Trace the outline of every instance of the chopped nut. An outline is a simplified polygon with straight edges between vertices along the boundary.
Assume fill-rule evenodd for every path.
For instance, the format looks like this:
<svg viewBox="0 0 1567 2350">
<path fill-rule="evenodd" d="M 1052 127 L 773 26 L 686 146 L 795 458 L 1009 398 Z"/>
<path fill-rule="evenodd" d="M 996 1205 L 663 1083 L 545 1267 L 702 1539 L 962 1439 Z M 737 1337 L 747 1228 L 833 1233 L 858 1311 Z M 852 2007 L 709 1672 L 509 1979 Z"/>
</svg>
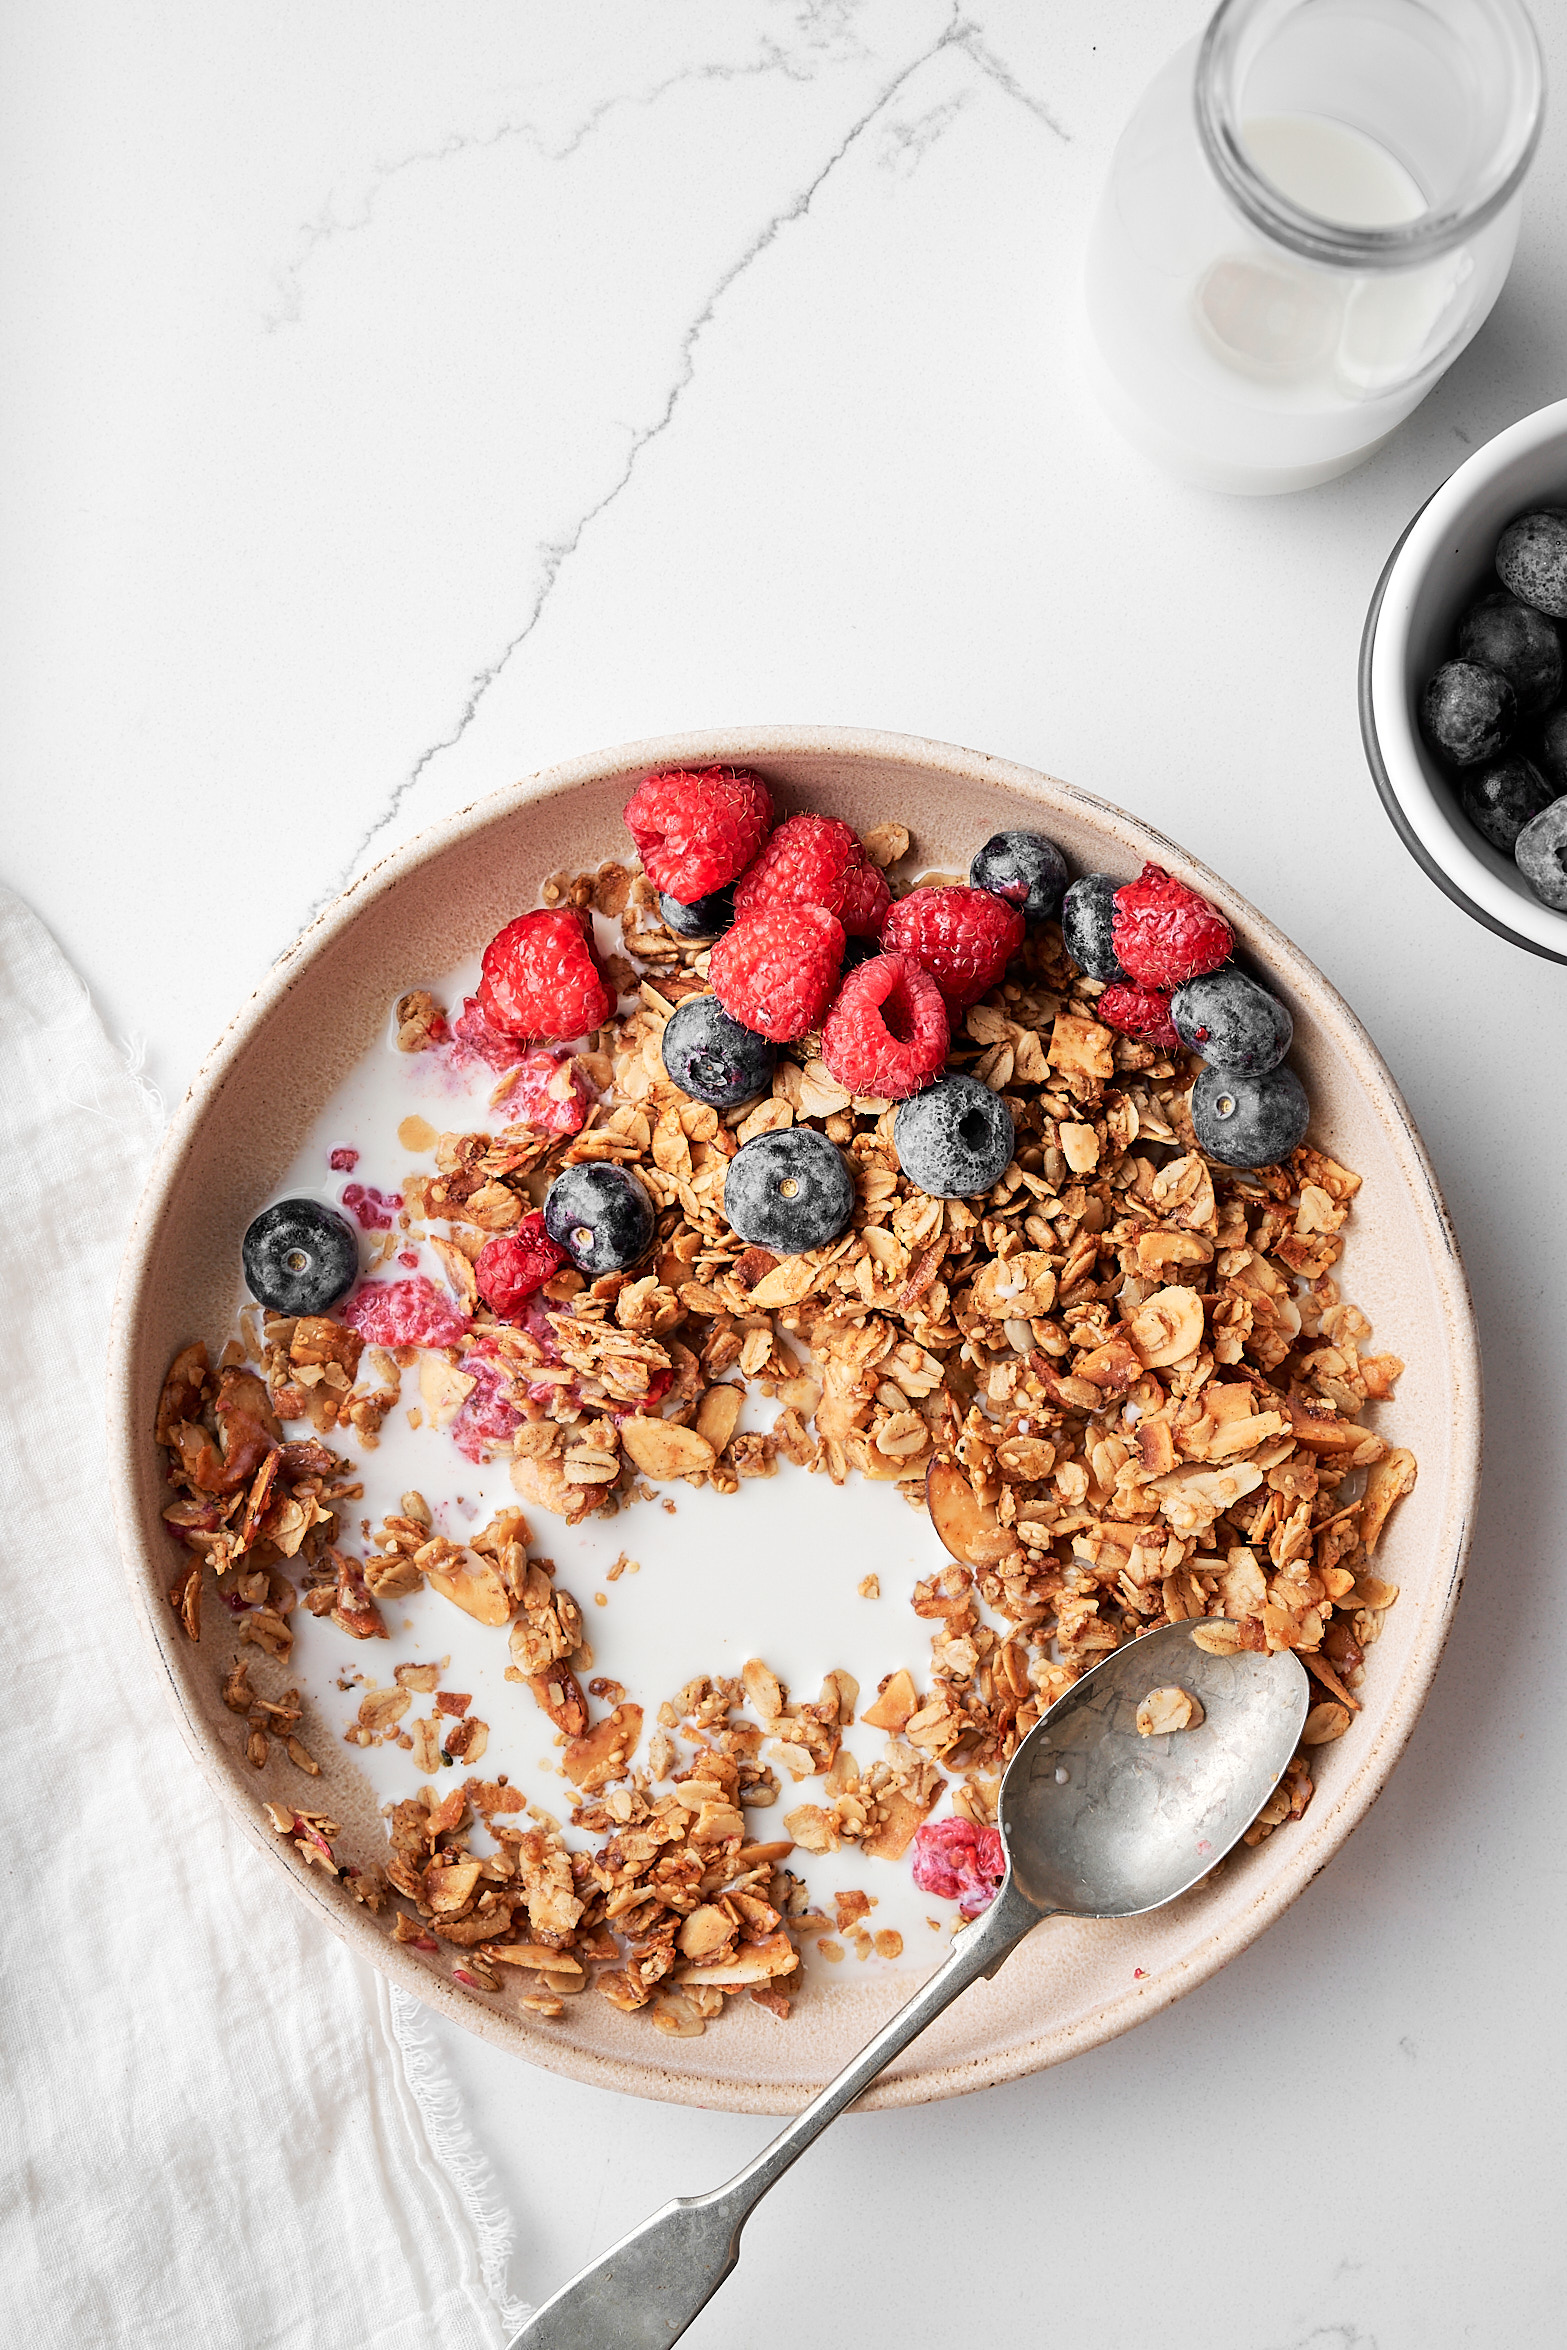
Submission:
<svg viewBox="0 0 1567 2350">
<path fill-rule="evenodd" d="M 1147 1737 L 1175 1733 L 1201 1724 L 1205 1717 L 1201 1704 L 1192 1694 L 1179 1686 L 1171 1685 L 1151 1690 L 1137 1708 L 1136 1727 L 1140 1736 Z"/>
</svg>

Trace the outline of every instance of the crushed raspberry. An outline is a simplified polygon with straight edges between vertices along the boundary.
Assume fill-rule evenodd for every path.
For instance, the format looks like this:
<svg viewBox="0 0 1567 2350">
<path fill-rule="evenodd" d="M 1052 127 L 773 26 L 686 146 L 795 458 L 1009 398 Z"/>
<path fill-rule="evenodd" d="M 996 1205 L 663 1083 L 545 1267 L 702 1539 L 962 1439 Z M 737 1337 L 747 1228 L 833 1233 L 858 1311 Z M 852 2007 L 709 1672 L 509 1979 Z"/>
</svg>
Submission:
<svg viewBox="0 0 1567 2350">
<path fill-rule="evenodd" d="M 476 1381 L 450 1425 L 450 1434 L 459 1451 L 475 1465 L 484 1462 L 489 1446 L 509 1441 L 522 1417 L 511 1401 L 512 1374 L 499 1363 L 492 1351 L 480 1344 L 470 1349 L 462 1359 L 462 1371 Z"/>
<path fill-rule="evenodd" d="M 749 770 L 715 766 L 700 770 L 673 770 L 646 776 L 626 806 L 625 818 L 645 870 L 656 888 L 689 905 L 735 881 L 756 856 L 773 825 L 772 796 L 761 778 Z"/>
<path fill-rule="evenodd" d="M 415 1250 L 403 1250 L 398 1253 L 397 1262 L 410 1270 L 417 1270 L 420 1262 L 419 1253 Z"/>
<path fill-rule="evenodd" d="M 915 890 L 893 906 L 881 930 L 883 948 L 910 956 L 936 979 L 950 1011 L 956 1016 L 977 1001 L 1000 980 L 1011 957 L 1022 944 L 1026 926 L 1023 913 L 987 891 L 958 885 Z"/>
<path fill-rule="evenodd" d="M 1169 995 L 1163 991 L 1144 986 L 1116 983 L 1105 988 L 1097 1001 L 1096 1014 L 1101 1021 L 1124 1034 L 1164 1046 L 1179 1047 L 1180 1040 L 1171 1020 Z"/>
<path fill-rule="evenodd" d="M 1114 892 L 1112 927 L 1112 949 L 1131 978 L 1146 986 L 1170 991 L 1192 978 L 1218 968 L 1233 953 L 1234 935 L 1229 923 L 1201 896 L 1173 879 L 1163 868 L 1149 861 L 1137 880 Z"/>
<path fill-rule="evenodd" d="M 329 1166 L 334 1171 L 352 1173 L 358 1163 L 360 1155 L 357 1149 L 346 1146 L 340 1146 L 329 1153 Z"/>
<path fill-rule="evenodd" d="M 486 1017 L 478 998 L 468 996 L 450 1024 L 449 1057 L 453 1067 L 461 1068 L 478 1059 L 499 1073 L 514 1068 L 524 1055 L 525 1047 L 519 1039 L 494 1027 Z"/>
<path fill-rule="evenodd" d="M 803 813 L 789 818 L 772 834 L 736 889 L 735 903 L 737 918 L 784 904 L 816 905 L 835 915 L 849 935 L 876 937 L 892 900 L 886 882 L 850 826 L 835 819 Z"/>
<path fill-rule="evenodd" d="M 822 1031 L 822 1058 L 834 1076 L 854 1094 L 903 1100 L 931 1081 L 944 1067 L 949 1041 L 949 1018 L 937 981 L 906 955 L 882 954 L 861 965 L 847 976 Z"/>
<path fill-rule="evenodd" d="M 468 1331 L 470 1321 L 422 1274 L 398 1281 L 365 1283 L 341 1310 L 341 1317 L 369 1343 L 385 1346 L 449 1346 Z"/>
<path fill-rule="evenodd" d="M 961 1916 L 972 1920 L 990 1905 L 1007 1868 L 1000 1831 L 993 1827 L 977 1827 L 965 1817 L 955 1816 L 938 1822 L 922 1824 L 915 1832 L 912 1868 L 915 1885 L 922 1891 L 958 1901 Z"/>
<path fill-rule="evenodd" d="M 527 1039 L 573 1039 L 596 1029 L 612 1016 L 617 1001 L 596 961 L 590 919 L 574 908 L 525 913 L 501 930 L 485 950 L 477 1001 L 488 1023 L 503 1032 Z"/>
<path fill-rule="evenodd" d="M 345 1186 L 341 1196 L 343 1206 L 353 1214 L 362 1229 L 369 1231 L 390 1230 L 395 1214 L 403 1208 L 402 1194 L 383 1195 L 376 1187 L 366 1187 L 355 1182 Z"/>
<path fill-rule="evenodd" d="M 542 1050 L 528 1053 L 518 1065 L 513 1080 L 491 1106 L 510 1122 L 527 1125 L 560 1135 L 574 1134 L 582 1128 L 594 1096 L 574 1057 Z"/>
<path fill-rule="evenodd" d="M 720 1002 L 734 1020 L 777 1043 L 803 1037 L 821 1023 L 835 992 L 845 943 L 843 929 L 835 916 L 817 906 L 777 906 L 737 921 L 710 951 L 709 976 Z"/>
<path fill-rule="evenodd" d="M 567 1260 L 567 1252 L 547 1236 L 542 1211 L 533 1211 L 513 1232 L 493 1237 L 484 1246 L 475 1263 L 475 1275 L 480 1296 L 496 1315 L 506 1320 L 515 1320 L 519 1309 Z"/>
</svg>

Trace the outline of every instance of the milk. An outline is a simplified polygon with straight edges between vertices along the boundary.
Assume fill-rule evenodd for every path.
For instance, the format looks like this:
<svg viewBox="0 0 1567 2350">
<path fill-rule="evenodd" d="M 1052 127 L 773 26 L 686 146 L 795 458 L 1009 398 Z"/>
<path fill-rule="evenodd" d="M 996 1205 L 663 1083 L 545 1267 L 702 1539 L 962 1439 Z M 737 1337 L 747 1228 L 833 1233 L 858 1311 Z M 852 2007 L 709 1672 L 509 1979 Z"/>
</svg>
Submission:
<svg viewBox="0 0 1567 2350">
<path fill-rule="evenodd" d="M 594 1515 L 576 1527 L 528 1507 L 533 1553 L 554 1558 L 558 1581 L 581 1605 L 593 1659 L 580 1678 L 613 1678 L 646 1713 L 637 1763 L 644 1765 L 659 1706 L 700 1672 L 736 1678 L 749 1657 L 762 1657 L 798 1700 L 815 1701 L 826 1672 L 842 1667 L 860 1683 L 860 1707 L 873 1703 L 880 1678 L 906 1666 L 921 1689 L 930 1682 L 930 1629 L 908 1606 L 912 1585 L 947 1562 L 924 1511 L 914 1512 L 892 1488 L 852 1476 L 841 1488 L 780 1458 L 774 1478 L 746 1481 L 730 1497 L 676 1482 L 606 1520 Z M 468 1693 L 490 1736 L 477 1774 L 502 1774 L 562 1824 L 571 1845 L 594 1841 L 565 1826 L 577 1793 L 561 1774 L 559 1740 L 527 1687 L 506 1681 L 507 1633 L 480 1625 L 427 1586 L 405 1600 L 382 1603 L 391 1639 L 357 1643 L 329 1621 L 297 1610 L 288 1673 L 310 1700 L 313 1730 L 341 1743 L 369 1689 L 392 1686 L 395 1664 L 442 1662 L 441 1688 Z M 388 1035 L 349 1075 L 311 1126 L 275 1197 L 311 1195 L 337 1207 L 350 1180 L 391 1195 L 409 1174 L 435 1173 L 433 1150 L 408 1150 L 397 1129 L 415 1115 L 436 1131 L 494 1131 L 496 1074 L 484 1067 L 454 1072 L 444 1051 L 400 1054 Z M 459 1543 L 517 1502 L 506 1454 L 475 1467 L 442 1429 L 409 1423 L 421 1403 L 418 1369 L 409 1369 L 373 1449 L 342 1427 L 328 1437 L 365 1488 L 341 1534 L 355 1555 L 410 1489 L 423 1493 L 438 1532 Z M 898 1960 L 858 1960 L 845 1937 L 836 1963 L 806 1944 L 806 1965 L 817 1981 L 929 1969 L 947 1951 L 956 1907 L 915 1889 L 909 1863 L 872 1860 L 848 1843 L 834 1856 L 791 1855 L 789 1863 L 830 1919 L 836 1890 L 863 1889 L 874 1901 L 866 1930 L 897 1929 L 905 1944 Z M 421 1780 L 410 1754 L 390 1744 L 351 1750 L 382 1804 L 414 1795 Z M 820 1778 L 795 1784 L 785 1770 L 776 1804 L 745 1812 L 752 1839 L 784 1839 L 784 1813 L 823 1798 Z M 438 1001 L 454 1009 L 478 985 L 477 959 L 429 982 Z M 879 1757 L 885 1734 L 855 1724 L 844 1740 L 863 1768 Z M 740 1426 L 767 1427 L 778 1406 L 752 1386 Z M 445 1278 L 432 1248 L 395 1235 L 438 1289 Z M 346 1146 L 360 1154 L 352 1173 L 331 1170 L 328 1156 Z M 393 1260 L 375 1269 L 379 1279 L 405 1278 L 412 1269 Z M 419 1695 L 399 1727 L 432 1710 L 432 1699 Z M 860 1598 L 858 1584 L 875 1573 L 882 1596 Z M 617 952 L 620 936 L 605 925 L 600 943 Z M 464 1773 L 437 1771 L 443 1793 Z M 362 1262 L 382 1235 L 361 1235 Z"/>
<path fill-rule="evenodd" d="M 1381 228 L 1398 226 L 1419 218 L 1427 203 L 1419 184 L 1385 147 L 1364 132 L 1325 117 L 1305 114 L 1255 116 L 1243 124 L 1243 139 L 1254 165 L 1282 195 L 1308 213 L 1342 226 Z"/>
</svg>

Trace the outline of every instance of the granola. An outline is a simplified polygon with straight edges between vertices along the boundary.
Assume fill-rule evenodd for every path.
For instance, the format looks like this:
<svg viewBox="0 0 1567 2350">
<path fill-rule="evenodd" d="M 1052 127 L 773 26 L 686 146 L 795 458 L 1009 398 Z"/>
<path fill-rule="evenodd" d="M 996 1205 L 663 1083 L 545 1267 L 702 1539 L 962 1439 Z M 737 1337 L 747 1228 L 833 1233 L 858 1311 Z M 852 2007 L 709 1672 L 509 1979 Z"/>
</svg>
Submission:
<svg viewBox="0 0 1567 2350">
<path fill-rule="evenodd" d="M 807 1038 L 781 1049 L 769 1094 L 728 1113 L 686 1097 L 665 1074 L 659 1036 L 675 1005 L 706 986 L 707 949 L 671 932 L 641 871 L 616 863 L 546 884 L 543 900 L 618 920 L 624 952 L 609 965 L 624 1007 L 562 1064 L 586 1112 L 571 1133 L 520 1123 L 445 1133 L 405 1117 L 403 1148 L 434 1151 L 434 1172 L 403 1175 L 395 1218 L 365 1236 L 370 1271 L 432 1252 L 463 1328 L 446 1346 L 372 1344 L 344 1318 L 247 1311 L 215 1366 L 199 1341 L 175 1358 L 156 1415 L 173 1496 L 163 1514 L 183 1553 L 169 1602 L 192 1641 L 201 1638 L 204 1591 L 234 1615 L 220 1682 L 250 1765 L 320 1776 L 286 1677 L 301 1609 L 357 1645 L 389 1638 L 388 1616 L 426 1588 L 506 1641 L 506 1675 L 549 1726 L 570 1806 L 563 1821 L 507 1779 L 475 1775 L 492 1731 L 435 1663 L 398 1663 L 390 1688 L 368 1684 L 346 1736 L 357 1749 L 395 1748 L 426 1783 L 389 1806 L 385 1863 L 340 1864 L 329 1818 L 270 1800 L 272 1824 L 308 1864 L 337 1873 L 404 1944 L 457 1956 L 454 1979 L 551 2022 L 586 1988 L 687 2038 L 741 1993 L 786 2017 L 809 1944 L 826 1964 L 902 1953 L 899 1932 L 865 1925 L 874 1894 L 843 1892 L 829 1918 L 786 1862 L 802 1854 L 901 1864 L 937 1805 L 985 1832 L 1014 1747 L 1078 1675 L 1123 1641 L 1169 1621 L 1213 1619 L 1202 1646 L 1297 1651 L 1320 1686 L 1294 1761 L 1245 1841 L 1254 1845 L 1308 1806 L 1315 1751 L 1351 1731 L 1368 1651 L 1398 1593 L 1370 1564 L 1416 1464 L 1362 1422 L 1403 1370 L 1334 1279 L 1360 1177 L 1304 1144 L 1283 1165 L 1240 1173 L 1203 1157 L 1186 1106 L 1196 1064 L 1184 1051 L 1112 1031 L 1054 924 L 1032 929 L 1003 982 L 963 1014 L 947 1065 L 1001 1095 L 1017 1129 L 1016 1156 L 983 1198 L 931 1198 L 901 1171 L 889 1101 L 849 1094 Z M 611 1518 L 683 1486 L 729 1494 L 786 1466 L 842 1484 L 855 1472 L 929 1512 L 949 1556 L 908 1594 L 929 1638 L 928 1666 L 890 1670 L 867 1699 L 844 1670 L 803 1700 L 762 1659 L 664 1695 L 593 1677 L 583 1608 L 536 1545 L 541 1522 Z M 487 1240 L 519 1226 L 556 1172 L 601 1159 L 634 1169 L 658 1209 L 648 1264 L 591 1281 L 567 1265 L 511 1323 L 482 1305 L 473 1267 Z M 848 1156 L 857 1195 L 849 1229 L 828 1245 L 788 1258 L 742 1242 L 724 1219 L 724 1169 L 745 1140 L 799 1123 L 817 1127 Z M 506 1461 L 517 1502 L 464 1535 L 414 1490 L 372 1530 L 357 1466 L 395 1409 L 473 1462 Z M 423 988 L 397 1003 L 394 1042 L 407 1056 L 451 1048 L 452 1012 Z M 1202 1718 L 1184 1690 L 1149 1698 L 1145 1734 L 1174 1732 Z M 865 843 L 879 867 L 908 855 L 907 833 L 887 824 Z M 857 1721 L 884 1741 L 874 1760 L 856 1759 L 842 1733 Z M 772 1403 L 771 1427 L 745 1424 L 748 1395 Z M 781 1832 L 757 1837 L 754 1816 L 781 1807 Z M 605 1580 L 639 1570 L 623 1551 Z"/>
</svg>

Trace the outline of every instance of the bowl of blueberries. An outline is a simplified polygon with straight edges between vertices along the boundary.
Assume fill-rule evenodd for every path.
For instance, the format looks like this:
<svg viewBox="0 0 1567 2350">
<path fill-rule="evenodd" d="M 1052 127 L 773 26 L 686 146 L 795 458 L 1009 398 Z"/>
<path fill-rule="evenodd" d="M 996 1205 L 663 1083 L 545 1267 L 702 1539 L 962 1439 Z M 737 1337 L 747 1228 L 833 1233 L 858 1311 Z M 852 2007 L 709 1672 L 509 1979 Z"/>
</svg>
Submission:
<svg viewBox="0 0 1567 2350">
<path fill-rule="evenodd" d="M 1371 772 L 1387 812 L 1416 861 L 1456 904 L 1499 936 L 1546 958 L 1567 963 L 1567 400 L 1528 415 L 1479 449 L 1434 494 L 1405 531 L 1378 583 L 1366 621 L 1360 662 L 1360 715 Z"/>
</svg>

